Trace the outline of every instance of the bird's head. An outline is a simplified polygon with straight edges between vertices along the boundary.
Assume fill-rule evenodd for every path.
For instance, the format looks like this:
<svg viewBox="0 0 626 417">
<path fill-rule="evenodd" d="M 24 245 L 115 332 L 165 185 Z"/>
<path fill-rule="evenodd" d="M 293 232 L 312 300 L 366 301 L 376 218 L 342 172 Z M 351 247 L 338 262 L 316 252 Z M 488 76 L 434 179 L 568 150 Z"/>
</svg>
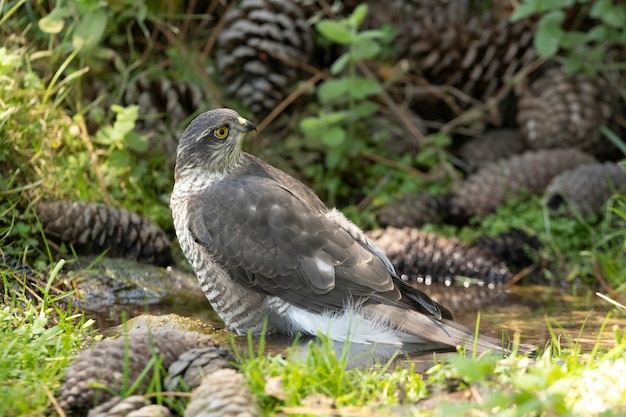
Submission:
<svg viewBox="0 0 626 417">
<path fill-rule="evenodd" d="M 236 166 L 241 159 L 243 139 L 248 132 L 256 129 L 254 124 L 241 116 L 233 110 L 225 108 L 221 108 L 208 111 L 197 116 L 188 126 L 183 133 L 179 141 L 177 151 L 177 159 L 175 172 L 177 177 L 186 171 L 200 168 L 212 173 L 222 173 L 227 172 Z"/>
</svg>

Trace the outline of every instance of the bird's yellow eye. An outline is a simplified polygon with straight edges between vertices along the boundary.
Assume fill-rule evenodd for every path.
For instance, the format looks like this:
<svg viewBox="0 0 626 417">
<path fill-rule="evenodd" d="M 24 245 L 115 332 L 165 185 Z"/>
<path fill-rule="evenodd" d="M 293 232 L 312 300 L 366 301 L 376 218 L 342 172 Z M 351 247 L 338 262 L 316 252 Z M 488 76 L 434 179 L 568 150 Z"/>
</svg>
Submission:
<svg viewBox="0 0 626 417">
<path fill-rule="evenodd" d="M 214 136 L 218 139 L 223 139 L 227 136 L 229 131 L 228 127 L 224 126 L 223 126 L 214 130 Z"/>
</svg>

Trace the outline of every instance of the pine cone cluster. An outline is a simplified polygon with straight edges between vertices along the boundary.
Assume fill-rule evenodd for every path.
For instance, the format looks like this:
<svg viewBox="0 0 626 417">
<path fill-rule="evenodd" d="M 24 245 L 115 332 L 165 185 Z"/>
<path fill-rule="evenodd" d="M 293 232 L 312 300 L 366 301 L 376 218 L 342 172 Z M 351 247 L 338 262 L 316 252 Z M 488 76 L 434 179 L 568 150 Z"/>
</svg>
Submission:
<svg viewBox="0 0 626 417">
<path fill-rule="evenodd" d="M 533 194 L 541 193 L 554 177 L 563 172 L 581 165 L 597 162 L 592 156 L 576 149 L 550 149 L 546 150 L 531 151 L 489 164 L 483 167 L 463 181 L 453 193 L 451 200 L 451 209 L 452 215 L 461 218 L 468 218 L 474 216 L 483 216 L 492 212 L 508 198 L 512 197 L 523 191 Z"/>
<path fill-rule="evenodd" d="M 468 140 L 462 144 L 457 153 L 463 163 L 465 168 L 470 172 L 474 171 L 488 163 L 497 161 L 523 152 L 526 148 L 523 137 L 520 131 L 516 129 L 494 129 L 486 132 L 480 136 L 475 137 Z"/>
<path fill-rule="evenodd" d="M 582 216 L 597 215 L 601 214 L 601 208 L 614 193 L 626 191 L 626 171 L 622 166 L 609 162 L 602 164 L 593 164 L 581 166 L 557 176 L 551 181 L 546 190 L 544 196 L 548 206 L 553 210 L 558 210 L 565 206 L 567 211 L 578 214 Z"/>
<path fill-rule="evenodd" d="M 96 405 L 106 402 L 113 397 L 111 390 L 114 392 L 134 384 L 149 364 L 155 354 L 162 358 L 162 366 L 166 369 L 183 353 L 193 348 L 211 346 L 216 346 L 210 337 L 199 333 L 165 330 L 152 333 L 145 331 L 133 331 L 117 339 L 109 339 L 96 343 L 93 349 L 81 352 L 75 362 L 66 369 L 58 400 L 61 408 L 67 412 L 84 413 Z M 141 393 L 149 384 L 154 375 L 155 369 L 150 369 L 143 378 L 136 393 Z"/>
<path fill-rule="evenodd" d="M 47 237 L 59 244 L 72 245 L 78 254 L 99 254 L 106 250 L 109 256 L 124 257 L 146 263 L 151 263 L 161 266 L 165 266 L 172 262 L 172 258 L 169 239 L 163 230 L 148 219 L 123 209 L 84 202 L 60 201 L 41 202 L 36 205 L 36 211 Z"/>
<path fill-rule="evenodd" d="M 388 228 L 367 232 L 368 236 L 380 246 L 383 252 L 390 260 L 399 275 L 405 275 L 411 280 L 428 284 L 437 283 L 447 285 L 461 285 L 466 286 L 473 285 L 488 286 L 504 283 L 510 279 L 512 274 L 504 263 L 486 250 L 467 245 L 454 238 L 446 238 L 435 234 L 407 228 L 402 229 Z"/>
<path fill-rule="evenodd" d="M 219 34 L 215 59 L 217 70 L 226 88 L 226 93 L 238 99 L 258 117 L 264 116 L 275 107 L 287 96 L 292 85 L 298 80 L 298 62 L 308 62 L 313 46 L 313 36 L 299 3 L 287 0 L 244 0 L 227 15 L 224 29 Z"/>
<path fill-rule="evenodd" d="M 200 385 L 192 394 L 191 400 L 185 412 L 185 417 L 228 417 L 232 416 L 247 417 L 254 417 L 262 415 L 259 408 L 247 385 L 247 382 L 242 374 L 233 369 L 220 369 L 204 377 Z"/>
<path fill-rule="evenodd" d="M 407 227 L 420 227 L 426 224 L 438 223 L 445 220 L 449 211 L 449 195 L 434 195 L 427 193 L 414 194 L 406 195 L 381 208 L 377 213 L 377 221 L 380 226 L 385 227 L 394 227 L 398 228 Z"/>
<path fill-rule="evenodd" d="M 615 119 L 623 107 L 620 97 L 605 79 L 601 77 L 590 78 L 582 74 L 568 76 L 559 68 L 550 68 L 519 95 L 517 119 L 528 147 L 532 149 L 561 148 L 569 147 L 583 150 L 603 157 L 612 151 L 613 145 L 598 131 L 601 124 L 616 129 Z"/>
</svg>

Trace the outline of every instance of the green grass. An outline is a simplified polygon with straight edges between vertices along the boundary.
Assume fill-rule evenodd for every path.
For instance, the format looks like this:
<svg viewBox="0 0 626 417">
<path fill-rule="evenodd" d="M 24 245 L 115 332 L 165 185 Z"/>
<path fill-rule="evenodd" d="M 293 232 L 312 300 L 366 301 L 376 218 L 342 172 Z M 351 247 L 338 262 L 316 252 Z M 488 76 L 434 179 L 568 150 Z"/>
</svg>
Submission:
<svg viewBox="0 0 626 417">
<path fill-rule="evenodd" d="M 53 297 L 48 294 L 45 287 L 40 289 L 44 294 L 41 300 L 33 297 L 27 290 L 26 277 L 21 273 L 1 271 L 0 275 L 2 279 L 4 291 L 3 295 L 4 303 L 0 313 L 0 399 L 0 415 L 9 417 L 41 414 L 50 408 L 51 402 L 50 398 L 59 387 L 64 370 L 79 350 L 85 338 L 90 335 L 93 322 L 84 318 L 83 314 L 73 314 L 61 300 L 70 294 Z"/>
<path fill-rule="evenodd" d="M 626 381 L 623 377 L 626 366 L 626 333 L 622 330 L 614 328 L 615 346 L 609 348 L 598 345 L 590 352 L 582 352 L 576 343 L 570 343 L 571 348 L 563 348 L 555 331 L 552 339 L 536 358 L 515 354 L 505 358 L 494 355 L 471 357 L 460 354 L 436 363 L 423 374 L 415 373 L 413 366 L 392 368 L 388 364 L 366 369 L 346 369 L 346 357 L 336 355 L 328 341 L 308 344 L 308 353 L 305 357 L 276 355 L 267 356 L 263 354 L 263 342 L 256 348 L 251 347 L 247 353 L 239 353 L 240 367 L 260 405 L 264 415 L 271 416 L 281 413 L 323 415 L 331 413 L 368 416 L 391 415 L 458 416 L 550 416 L 554 415 L 573 416 L 616 416 L 626 414 Z"/>
</svg>

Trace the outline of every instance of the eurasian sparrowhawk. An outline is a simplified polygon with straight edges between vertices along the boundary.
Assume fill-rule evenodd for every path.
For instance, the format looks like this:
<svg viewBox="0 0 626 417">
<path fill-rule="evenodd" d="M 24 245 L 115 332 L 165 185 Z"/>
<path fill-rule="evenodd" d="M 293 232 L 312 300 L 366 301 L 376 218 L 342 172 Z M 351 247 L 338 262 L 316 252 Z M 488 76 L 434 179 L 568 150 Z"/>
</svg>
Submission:
<svg viewBox="0 0 626 417">
<path fill-rule="evenodd" d="M 230 109 L 217 109 L 203 113 L 190 123 L 179 140 L 171 205 L 177 237 L 184 253 L 191 264 L 210 303 L 229 328 L 241 334 L 251 331 L 258 333 L 267 319 L 269 330 L 316 335 L 319 331 L 338 341 L 350 340 L 355 343 L 396 345 L 403 351 L 446 350 L 461 344 L 472 350 L 476 341 L 477 350 L 506 351 L 499 339 L 481 336 L 474 342 L 474 332 L 454 322 L 450 311 L 400 279 L 386 256 L 359 228 L 335 209 L 328 209 L 312 190 L 293 177 L 242 151 L 242 140 L 256 126 Z"/>
</svg>

